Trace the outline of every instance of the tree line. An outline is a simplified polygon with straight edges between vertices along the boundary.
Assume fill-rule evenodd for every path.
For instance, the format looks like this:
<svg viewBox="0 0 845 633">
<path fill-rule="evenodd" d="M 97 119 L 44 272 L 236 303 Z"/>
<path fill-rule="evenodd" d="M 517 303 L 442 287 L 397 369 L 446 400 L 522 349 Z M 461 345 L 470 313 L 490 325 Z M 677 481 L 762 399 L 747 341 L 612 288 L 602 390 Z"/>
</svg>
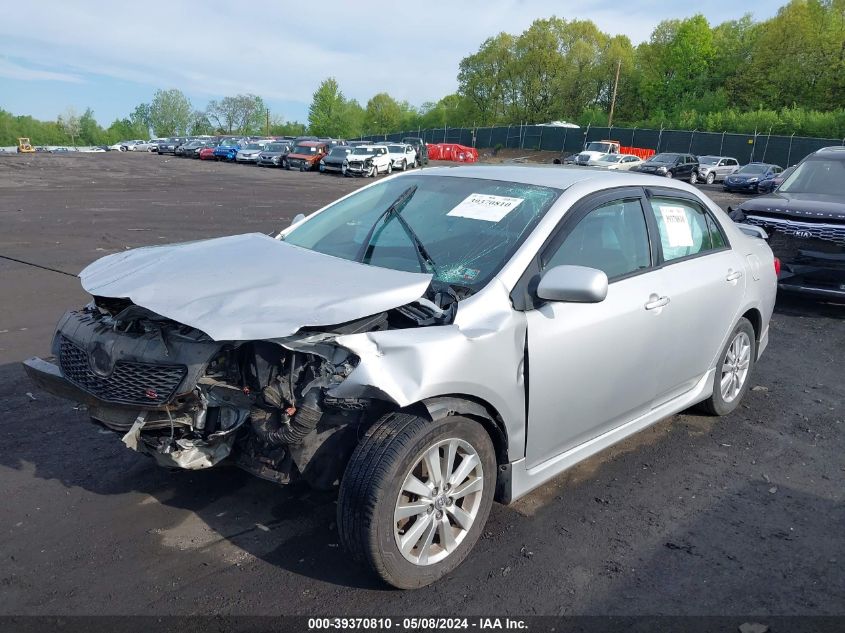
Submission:
<svg viewBox="0 0 845 633">
<path fill-rule="evenodd" d="M 268 133 L 274 135 L 300 135 L 306 132 L 305 124 L 287 121 L 276 115 L 271 115 L 262 98 L 251 94 L 242 94 L 209 101 L 204 110 L 194 109 L 189 98 L 179 89 L 160 90 L 155 91 L 151 102 L 138 104 L 126 117 L 114 120 L 106 129 L 98 124 L 90 107 L 80 115 L 70 107 L 54 121 L 41 121 L 27 115 L 17 116 L 0 108 L 0 146 L 15 145 L 18 137 L 29 137 L 36 145 L 107 145 L 123 140 L 188 135 L 238 134 L 247 135 Z"/>
<path fill-rule="evenodd" d="M 156 135 L 230 133 L 300 134 L 352 138 L 362 135 L 445 127 L 479 127 L 565 120 L 581 125 L 607 126 L 616 83 L 613 126 L 747 133 L 765 133 L 836 138 L 845 138 L 845 0 L 792 0 L 768 20 L 754 21 L 749 15 L 712 26 L 703 15 L 659 22 L 649 40 L 634 47 L 628 36 L 605 34 L 590 20 L 538 19 L 520 34 L 500 33 L 485 40 L 476 51 L 459 61 L 456 92 L 417 107 L 381 91 L 363 104 L 346 97 L 335 78 L 323 79 L 312 96 L 307 125 L 268 116 L 265 102 L 257 95 L 239 95 L 211 101 L 204 110 L 194 110 L 186 96 L 178 90 L 158 90 L 149 104 L 140 104 L 133 112 L 104 129 L 98 126 L 90 109 L 80 116 L 70 111 L 54 122 L 42 122 L 0 111 L 0 145 L 13 144 L 15 136 L 29 136 L 39 144 L 61 144 L 76 138 L 83 145 Z"/>
</svg>

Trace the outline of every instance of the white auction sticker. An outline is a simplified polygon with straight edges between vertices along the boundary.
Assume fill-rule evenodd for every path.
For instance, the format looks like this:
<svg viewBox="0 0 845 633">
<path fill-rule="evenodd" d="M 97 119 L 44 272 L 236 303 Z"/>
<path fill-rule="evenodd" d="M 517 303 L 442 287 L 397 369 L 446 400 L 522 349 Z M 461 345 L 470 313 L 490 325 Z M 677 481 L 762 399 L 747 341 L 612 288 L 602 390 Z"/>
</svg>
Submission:
<svg viewBox="0 0 845 633">
<path fill-rule="evenodd" d="M 693 242 L 691 228 L 684 208 L 676 206 L 661 206 L 659 207 L 666 229 L 668 242 L 670 247 L 693 247 Z"/>
<path fill-rule="evenodd" d="M 491 222 L 499 222 L 525 200 L 521 198 L 472 193 L 449 212 L 446 215 Z"/>
</svg>

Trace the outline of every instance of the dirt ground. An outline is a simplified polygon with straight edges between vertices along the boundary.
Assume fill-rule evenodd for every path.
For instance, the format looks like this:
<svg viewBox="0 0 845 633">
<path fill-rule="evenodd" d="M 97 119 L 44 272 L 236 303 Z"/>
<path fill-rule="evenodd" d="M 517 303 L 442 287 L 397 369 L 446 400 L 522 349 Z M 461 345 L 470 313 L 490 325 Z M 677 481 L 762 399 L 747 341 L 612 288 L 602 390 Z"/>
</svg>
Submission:
<svg viewBox="0 0 845 633">
<path fill-rule="evenodd" d="M 280 488 L 232 468 L 170 474 L 124 447 L 116 436 L 92 425 L 74 405 L 33 389 L 18 364 L 27 356 L 47 354 L 53 326 L 63 311 L 88 301 L 75 278 L 0 259 L 0 569 L 0 614 L 408 614 L 419 615 L 730 614 L 845 615 L 845 485 L 845 307 L 780 297 L 772 323 L 771 344 L 752 377 L 754 388 L 736 413 L 721 419 L 686 413 L 666 420 L 579 466 L 510 507 L 495 506 L 483 537 L 467 561 L 452 575 L 430 587 L 412 592 L 389 590 L 347 561 L 337 543 L 334 496 L 297 487 Z M 0 156 L 0 254 L 75 273 L 101 255 L 133 247 L 253 231 L 269 232 L 365 183 L 351 179 L 145 155 Z M 722 206 L 738 199 L 705 187 Z"/>
</svg>

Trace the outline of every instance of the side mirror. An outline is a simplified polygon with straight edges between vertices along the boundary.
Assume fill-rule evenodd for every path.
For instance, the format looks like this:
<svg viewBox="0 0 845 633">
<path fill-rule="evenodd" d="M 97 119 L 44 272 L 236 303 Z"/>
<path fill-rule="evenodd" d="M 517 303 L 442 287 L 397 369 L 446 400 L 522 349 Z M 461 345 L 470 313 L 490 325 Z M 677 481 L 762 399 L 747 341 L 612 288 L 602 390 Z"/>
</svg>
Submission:
<svg viewBox="0 0 845 633">
<path fill-rule="evenodd" d="M 306 218 L 305 214 L 301 213 L 298 213 L 292 220 L 290 226 L 296 225 L 302 221 Z"/>
<path fill-rule="evenodd" d="M 581 266 L 567 265 L 561 265 L 551 268 L 543 273 L 537 288 L 537 294 L 539 298 L 549 301 L 561 301 L 585 303 L 596 303 L 601 302 L 606 298 L 608 290 L 608 279 L 606 273 L 600 270 Z"/>
</svg>

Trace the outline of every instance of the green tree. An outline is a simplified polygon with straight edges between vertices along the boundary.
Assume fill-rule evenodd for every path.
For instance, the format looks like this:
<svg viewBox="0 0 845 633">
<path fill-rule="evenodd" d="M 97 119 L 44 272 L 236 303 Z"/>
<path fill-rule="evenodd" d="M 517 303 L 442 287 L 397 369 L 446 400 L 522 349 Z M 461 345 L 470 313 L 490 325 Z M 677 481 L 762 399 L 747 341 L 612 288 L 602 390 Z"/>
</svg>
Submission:
<svg viewBox="0 0 845 633">
<path fill-rule="evenodd" d="M 269 133 L 274 136 L 301 136 L 306 134 L 306 127 L 303 123 L 292 121 L 289 122 L 277 116 L 276 117 L 271 118 Z"/>
<path fill-rule="evenodd" d="M 150 130 L 152 126 L 151 115 L 151 104 L 143 103 L 137 106 L 129 116 L 128 120 L 132 128 L 130 138 L 148 138 L 150 135 Z"/>
<path fill-rule="evenodd" d="M 845 2 L 841 0 L 794 0 L 780 9 L 775 17 L 761 24 L 751 52 L 746 75 L 746 98 L 740 103 L 752 107 L 784 107 L 794 105 L 825 109 L 841 107 L 845 96 Z"/>
<path fill-rule="evenodd" d="M 204 111 L 195 111 L 193 114 L 189 129 L 189 133 L 192 135 L 213 135 L 215 132 L 215 128 Z"/>
<path fill-rule="evenodd" d="M 87 108 L 79 120 L 80 129 L 79 136 L 79 141 L 81 145 L 95 145 L 102 144 L 106 139 L 105 132 L 97 122 L 91 108 Z"/>
<path fill-rule="evenodd" d="M 640 46 L 638 52 L 642 78 L 641 90 L 644 98 L 651 108 L 671 111 L 700 97 L 707 91 L 709 74 L 713 66 L 715 51 L 712 32 L 704 16 L 697 15 L 686 20 L 666 20 L 660 23 L 654 31 L 649 42 Z"/>
<path fill-rule="evenodd" d="M 193 112 L 190 101 L 180 90 L 176 89 L 163 90 L 159 89 L 155 93 L 149 108 L 149 118 L 150 124 L 157 136 L 171 136 L 185 134 L 191 121 Z"/>
<path fill-rule="evenodd" d="M 213 100 L 208 103 L 205 113 L 208 119 L 221 133 L 230 134 L 256 134 L 264 130 L 267 116 L 267 108 L 262 98 L 252 94 L 240 94 L 238 95 L 225 97 L 219 101 Z"/>
<path fill-rule="evenodd" d="M 308 122 L 308 127 L 313 135 L 325 137 L 341 137 L 348 127 L 344 119 L 348 112 L 345 99 L 335 78 L 329 77 L 321 82 L 312 97 L 312 101 L 309 107 Z"/>
<path fill-rule="evenodd" d="M 382 92 L 375 95 L 368 101 L 365 112 L 364 125 L 366 133 L 373 134 L 385 134 L 394 131 L 400 131 L 399 129 L 402 117 L 402 108 L 398 102 L 386 93 Z"/>
<path fill-rule="evenodd" d="M 357 100 L 349 99 L 344 102 L 342 120 L 344 124 L 339 131 L 338 136 L 342 138 L 354 138 L 363 135 L 365 118 L 366 114 L 364 108 L 359 104 Z"/>
</svg>

